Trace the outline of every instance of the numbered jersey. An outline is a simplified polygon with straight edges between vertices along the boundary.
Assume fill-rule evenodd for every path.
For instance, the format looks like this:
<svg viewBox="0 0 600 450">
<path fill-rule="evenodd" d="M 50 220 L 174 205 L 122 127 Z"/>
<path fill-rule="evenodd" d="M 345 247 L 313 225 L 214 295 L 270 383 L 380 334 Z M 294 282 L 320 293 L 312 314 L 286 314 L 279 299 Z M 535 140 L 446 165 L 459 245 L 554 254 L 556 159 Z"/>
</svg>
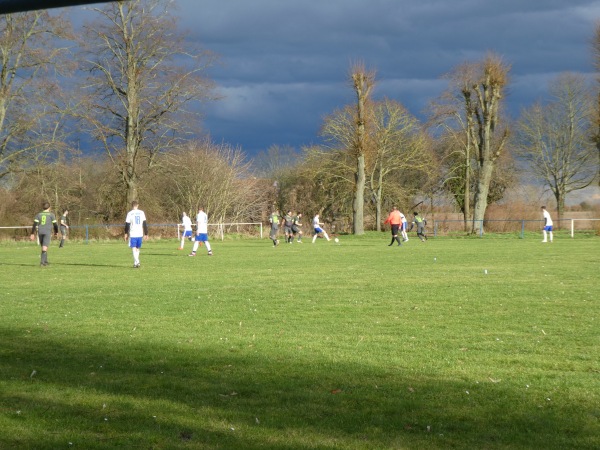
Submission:
<svg viewBox="0 0 600 450">
<path fill-rule="evenodd" d="M 126 221 L 129 225 L 129 236 L 132 238 L 138 238 L 144 236 L 144 231 L 143 224 L 146 220 L 145 214 L 142 210 L 138 210 L 134 209 L 127 214 Z"/>
<path fill-rule="evenodd" d="M 54 214 L 50 212 L 45 211 L 37 214 L 33 222 L 37 224 L 38 232 L 40 234 L 51 234 L 54 224 L 56 224 L 56 219 Z"/>
<path fill-rule="evenodd" d="M 201 233 L 206 234 L 208 233 L 208 219 L 207 215 L 204 211 L 200 211 L 197 215 L 197 233 Z"/>
</svg>

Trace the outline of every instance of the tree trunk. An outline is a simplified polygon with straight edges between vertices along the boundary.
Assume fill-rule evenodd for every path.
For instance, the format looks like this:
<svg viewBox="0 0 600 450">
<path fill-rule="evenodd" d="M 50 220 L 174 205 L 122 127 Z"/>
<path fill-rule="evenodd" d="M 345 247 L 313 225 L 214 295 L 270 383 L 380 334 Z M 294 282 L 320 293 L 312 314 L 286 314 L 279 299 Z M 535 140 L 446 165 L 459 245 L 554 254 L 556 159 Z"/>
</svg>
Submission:
<svg viewBox="0 0 600 450">
<path fill-rule="evenodd" d="M 561 220 L 563 216 L 564 212 L 565 199 L 566 193 L 560 191 L 560 190 L 555 192 L 555 196 L 557 204 L 557 226 L 560 227 Z"/>
<path fill-rule="evenodd" d="M 477 187 L 475 197 L 475 206 L 473 214 L 473 231 L 474 233 L 478 231 L 483 232 L 483 222 L 487 206 L 487 201 L 490 183 L 491 181 L 494 165 L 493 161 L 488 160 L 483 162 L 482 166 L 480 169 L 477 181 Z"/>
<path fill-rule="evenodd" d="M 469 221 L 471 213 L 470 206 L 470 181 L 471 167 L 470 154 L 471 140 L 470 142 L 471 134 L 471 130 L 468 130 L 467 135 L 467 144 L 465 150 L 466 153 L 465 158 L 465 176 L 464 197 L 463 202 L 464 222 L 464 226 L 465 232 L 473 231 L 473 229 L 469 230 Z M 468 117 L 469 124 L 472 124 L 472 116 Z"/>
<path fill-rule="evenodd" d="M 365 161 L 366 146 L 365 137 L 365 130 L 367 117 L 366 106 L 374 80 L 374 74 L 370 74 L 365 72 L 364 68 L 357 66 L 352 70 L 352 78 L 357 97 L 356 137 L 355 146 L 352 150 L 356 152 L 357 164 L 355 175 L 355 188 L 353 202 L 353 234 L 358 235 L 364 234 L 364 193 L 366 184 Z"/>
<path fill-rule="evenodd" d="M 357 158 L 357 169 L 355 175 L 355 188 L 353 204 L 353 234 L 358 235 L 364 234 L 364 194 L 366 181 L 365 172 L 365 158 L 364 154 L 359 154 Z"/>
<path fill-rule="evenodd" d="M 382 193 L 383 177 L 382 172 L 380 169 L 376 201 L 376 217 L 377 231 L 381 231 L 381 227 L 382 213 L 381 215 L 382 207 Z"/>
</svg>

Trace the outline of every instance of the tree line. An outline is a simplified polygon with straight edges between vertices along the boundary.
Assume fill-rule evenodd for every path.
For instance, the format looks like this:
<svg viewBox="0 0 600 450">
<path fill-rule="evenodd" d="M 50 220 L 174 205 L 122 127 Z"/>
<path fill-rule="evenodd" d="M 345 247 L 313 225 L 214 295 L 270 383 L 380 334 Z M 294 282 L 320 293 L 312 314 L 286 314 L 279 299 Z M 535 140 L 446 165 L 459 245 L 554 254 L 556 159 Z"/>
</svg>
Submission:
<svg viewBox="0 0 600 450">
<path fill-rule="evenodd" d="M 526 108 L 514 122 L 505 113 L 505 95 L 510 82 L 510 65 L 492 51 L 479 60 L 459 64 L 446 73 L 447 89 L 431 102 L 426 122 L 419 120 L 396 99 L 375 99 L 376 71 L 357 61 L 350 66 L 346 82 L 355 95 L 354 103 L 341 106 L 324 119 L 320 132 L 323 144 L 296 149 L 274 145 L 250 160 L 240 148 L 212 142 L 209 133 L 201 134 L 200 104 L 219 100 L 207 72 L 218 56 L 194 46 L 179 32 L 166 0 L 133 0 L 94 7 L 95 19 L 75 35 L 67 17 L 40 11 L 0 16 L 0 221 L 4 225 L 26 224 L 43 199 L 50 201 L 55 209 L 70 208 L 72 221 L 119 223 L 131 200 L 138 199 L 154 222 L 175 220 L 185 211 L 194 213 L 201 204 L 215 222 L 253 222 L 263 220 L 272 209 L 318 213 L 338 230 L 361 234 L 367 229 L 380 230 L 385 213 L 395 205 L 408 212 L 441 196 L 449 198 L 463 215 L 465 232 L 479 232 L 489 205 L 501 200 L 506 192 L 524 175 L 549 189 L 555 199 L 559 216 L 563 215 L 566 195 L 600 180 L 600 91 L 582 76 L 572 73 L 559 75 L 548 88 L 548 99 Z M 600 65 L 600 25 L 591 48 Z"/>
</svg>

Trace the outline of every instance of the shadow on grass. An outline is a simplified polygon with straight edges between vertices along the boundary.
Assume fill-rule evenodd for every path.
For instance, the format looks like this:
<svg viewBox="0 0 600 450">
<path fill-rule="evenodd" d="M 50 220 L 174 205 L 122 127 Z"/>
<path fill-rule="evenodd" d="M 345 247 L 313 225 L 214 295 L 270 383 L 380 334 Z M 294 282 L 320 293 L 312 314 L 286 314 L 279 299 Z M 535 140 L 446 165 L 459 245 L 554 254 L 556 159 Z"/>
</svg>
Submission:
<svg viewBox="0 0 600 450">
<path fill-rule="evenodd" d="M 79 342 L 48 337 L 41 331 L 30 332 L 22 329 L 0 329 L 0 385 L 2 389 L 0 400 L 0 448 L 65 448 L 72 441 L 77 448 L 284 448 L 289 449 L 382 448 L 597 448 L 600 439 L 586 418 L 595 413 L 576 403 L 550 404 L 538 395 L 499 384 L 475 385 L 458 380 L 449 380 L 396 367 L 385 371 L 364 365 L 337 363 L 302 356 L 293 358 L 285 354 L 266 357 L 254 350 L 245 354 L 218 347 L 193 348 L 185 342 L 175 348 L 144 344 L 111 347 L 108 342 L 85 337 Z"/>
<path fill-rule="evenodd" d="M 40 266 L 39 262 L 33 263 L 10 263 L 0 262 L 0 266 L 13 266 L 17 267 L 40 268 L 46 270 L 51 270 L 52 267 L 71 266 L 94 267 L 112 267 L 110 268 L 119 267 L 129 267 L 122 264 L 117 265 L 113 264 L 80 263 L 60 262 L 51 262 L 46 266 Z"/>
</svg>

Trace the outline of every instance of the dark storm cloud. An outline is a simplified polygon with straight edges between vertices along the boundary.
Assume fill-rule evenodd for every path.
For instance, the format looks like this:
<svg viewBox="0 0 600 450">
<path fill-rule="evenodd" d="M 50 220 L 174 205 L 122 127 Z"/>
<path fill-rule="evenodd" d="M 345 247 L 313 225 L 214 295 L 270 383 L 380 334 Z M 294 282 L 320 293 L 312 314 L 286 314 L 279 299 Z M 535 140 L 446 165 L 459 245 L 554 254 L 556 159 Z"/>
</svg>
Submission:
<svg viewBox="0 0 600 450">
<path fill-rule="evenodd" d="M 362 61 L 377 72 L 378 83 L 375 96 L 393 98 L 405 104 L 414 115 L 421 115 L 424 107 L 442 91 L 445 85 L 439 77 L 462 62 L 479 59 L 491 50 L 501 55 L 512 66 L 508 108 L 514 113 L 543 94 L 546 82 L 562 71 L 590 72 L 592 68 L 590 44 L 594 23 L 600 15 L 600 1 L 554 0 L 533 1 L 513 0 L 496 1 L 486 0 L 307 0 L 300 2 L 277 0 L 176 0 L 181 26 L 190 31 L 190 37 L 221 56 L 221 64 L 210 72 L 226 98 L 206 107 L 206 125 L 215 139 L 239 145 L 250 154 L 274 144 L 299 147 L 318 140 L 318 130 L 324 116 L 353 101 L 353 93 L 346 79 L 351 62 Z"/>
</svg>

